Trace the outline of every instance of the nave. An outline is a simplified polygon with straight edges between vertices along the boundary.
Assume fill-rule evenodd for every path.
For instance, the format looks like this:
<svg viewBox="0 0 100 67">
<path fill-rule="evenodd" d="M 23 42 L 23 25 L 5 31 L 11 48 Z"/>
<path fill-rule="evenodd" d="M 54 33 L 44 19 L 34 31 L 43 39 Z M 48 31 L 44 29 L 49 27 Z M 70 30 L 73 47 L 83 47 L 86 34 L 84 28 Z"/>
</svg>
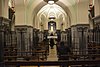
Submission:
<svg viewBox="0 0 100 67">
<path fill-rule="evenodd" d="M 18 28 L 20 27 L 17 27 L 17 31 L 10 31 L 9 26 L 10 25 L 2 27 L 3 28 L 0 32 L 0 35 L 2 39 L 0 41 L 2 44 L 0 48 L 2 49 L 1 52 L 1 56 L 4 58 L 1 58 L 5 64 L 5 66 L 10 67 L 16 67 L 18 64 L 18 67 L 26 65 L 31 65 L 33 66 L 39 63 L 40 63 L 41 66 L 41 62 L 42 61 L 44 65 L 42 65 L 43 66 L 51 64 L 55 66 L 59 65 L 58 66 L 62 65 L 64 63 L 66 66 L 68 64 L 73 66 L 74 65 L 81 67 L 82 67 L 82 65 L 90 66 L 91 67 L 91 65 L 95 67 L 96 66 L 100 67 L 99 66 L 100 60 L 100 44 L 99 46 L 100 38 L 99 24 L 93 30 L 89 29 L 85 29 L 88 31 L 80 31 L 81 28 L 77 27 L 79 28 L 79 31 L 76 33 L 75 34 L 73 38 L 71 34 L 72 34 L 71 29 L 69 29 L 65 31 L 61 32 L 57 31 L 58 42 L 56 43 L 60 42 L 59 39 L 60 37 L 61 41 L 64 41 L 67 46 L 67 43 L 70 48 L 71 48 L 72 54 L 73 55 L 69 55 L 66 57 L 70 57 L 70 60 L 65 61 L 64 60 L 62 64 L 62 62 L 58 61 L 57 50 L 55 45 L 54 48 L 55 49 L 51 49 L 49 45 L 50 45 L 49 42 L 50 42 L 48 38 L 46 37 L 50 35 L 49 34 L 48 31 L 45 31 L 45 33 L 39 31 L 35 29 L 32 31 L 33 37 L 32 41 L 34 43 L 30 42 L 31 38 L 30 34 L 28 34 L 30 32 L 24 32 L 26 31 L 30 29 L 31 28 L 27 26 L 23 27 L 25 26 Z M 79 34 L 78 36 L 77 38 L 77 33 Z M 74 40 L 72 43 L 72 39 Z M 44 39 L 44 40 L 41 39 L 45 38 Z M 5 21 L 5 18 L 4 19 Z M 27 35 L 27 38 L 26 36 Z M 70 61 L 71 60 L 73 61 Z M 50 62 L 51 61 L 53 62 Z M 65 63 L 66 61 L 66 64 Z M 50 64 L 47 64 L 48 63 Z M 94 63 L 96 64 L 93 64 Z"/>
<path fill-rule="evenodd" d="M 74 67 L 100 67 L 100 0 L 0 0 L 0 67 L 21 67 L 28 66 L 45 67 L 49 66 L 54 67 L 52 66 L 65 67 L 69 67 L 67 66 Z"/>
</svg>

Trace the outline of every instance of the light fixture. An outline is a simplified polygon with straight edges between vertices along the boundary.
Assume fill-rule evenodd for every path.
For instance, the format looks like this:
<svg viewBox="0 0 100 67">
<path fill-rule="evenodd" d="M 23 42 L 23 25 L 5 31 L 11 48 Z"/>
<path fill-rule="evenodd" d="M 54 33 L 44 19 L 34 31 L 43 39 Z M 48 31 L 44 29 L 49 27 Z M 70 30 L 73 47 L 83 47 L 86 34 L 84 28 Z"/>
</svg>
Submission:
<svg viewBox="0 0 100 67">
<path fill-rule="evenodd" d="M 58 1 L 59 0 L 43 0 L 49 4 L 51 4 L 51 5 Z"/>
<path fill-rule="evenodd" d="M 53 20 L 55 19 L 51 19 L 49 20 Z"/>
<path fill-rule="evenodd" d="M 50 17 L 55 17 L 52 15 L 50 15 Z"/>
<path fill-rule="evenodd" d="M 53 23 L 50 24 L 53 25 Z"/>
<path fill-rule="evenodd" d="M 55 16 L 50 16 L 49 19 L 55 19 Z"/>
<path fill-rule="evenodd" d="M 49 0 L 48 3 L 49 4 L 51 5 L 55 3 L 54 2 L 53 0 Z"/>
</svg>

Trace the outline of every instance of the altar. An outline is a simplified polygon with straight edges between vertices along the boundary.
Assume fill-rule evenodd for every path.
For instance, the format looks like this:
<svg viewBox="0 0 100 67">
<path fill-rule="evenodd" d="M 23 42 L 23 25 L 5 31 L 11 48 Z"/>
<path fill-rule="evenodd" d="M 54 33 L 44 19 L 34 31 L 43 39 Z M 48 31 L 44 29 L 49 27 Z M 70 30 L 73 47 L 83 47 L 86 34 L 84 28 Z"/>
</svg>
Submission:
<svg viewBox="0 0 100 67">
<path fill-rule="evenodd" d="M 59 38 L 56 36 L 47 36 L 48 39 L 52 39 L 51 38 L 55 39 Z"/>
</svg>

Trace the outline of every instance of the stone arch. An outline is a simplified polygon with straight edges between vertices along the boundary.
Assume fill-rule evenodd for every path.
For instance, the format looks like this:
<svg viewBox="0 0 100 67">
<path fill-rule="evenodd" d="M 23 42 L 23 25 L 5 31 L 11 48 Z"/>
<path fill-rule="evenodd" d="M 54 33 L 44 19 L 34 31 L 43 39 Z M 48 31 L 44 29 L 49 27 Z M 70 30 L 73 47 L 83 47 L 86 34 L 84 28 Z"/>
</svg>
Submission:
<svg viewBox="0 0 100 67">
<path fill-rule="evenodd" d="M 62 7 L 66 13 L 69 17 L 70 23 L 69 23 L 71 27 L 71 24 L 73 16 L 68 6 L 66 6 L 62 3 L 61 2 L 57 2 L 56 4 Z M 33 18 L 33 26 L 35 21 L 36 20 L 34 20 L 36 15 L 41 8 L 45 5 L 47 4 L 43 2 L 39 3 L 35 8 L 34 10 L 33 8 L 33 15 L 32 13 L 33 17 L 32 20 Z M 44 4 L 43 5 L 43 3 L 44 3 Z M 37 10 L 37 8 L 38 8 L 38 9 Z M 66 10 L 65 11 L 65 9 L 66 9 Z M 35 13 L 34 14 L 34 12 L 35 12 Z"/>
<path fill-rule="evenodd" d="M 57 5 L 61 6 L 68 16 L 69 18 L 69 24 L 68 22 L 69 26 L 71 26 L 72 21 L 73 23 L 73 18 L 72 20 L 73 16 L 71 10 L 61 2 L 57 2 Z M 67 9 L 66 10 L 66 8 L 67 8 Z"/>
</svg>

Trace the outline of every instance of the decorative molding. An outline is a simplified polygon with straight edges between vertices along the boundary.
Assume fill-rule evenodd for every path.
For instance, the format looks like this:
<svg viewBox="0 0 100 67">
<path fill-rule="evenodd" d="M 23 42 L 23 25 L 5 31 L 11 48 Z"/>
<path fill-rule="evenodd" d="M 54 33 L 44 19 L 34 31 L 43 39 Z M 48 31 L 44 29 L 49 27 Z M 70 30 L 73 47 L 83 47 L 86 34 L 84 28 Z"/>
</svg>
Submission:
<svg viewBox="0 0 100 67">
<path fill-rule="evenodd" d="M 0 18 L 0 25 L 3 24 L 10 24 L 10 22 L 11 20 L 7 18 L 1 17 Z"/>
<path fill-rule="evenodd" d="M 61 31 L 61 33 L 66 33 L 66 31 Z"/>
<path fill-rule="evenodd" d="M 94 23 L 99 24 L 100 24 L 100 15 L 97 16 L 91 19 L 95 20 L 94 21 Z"/>
<path fill-rule="evenodd" d="M 78 32 L 86 31 L 88 28 L 89 27 L 77 27 Z"/>
<path fill-rule="evenodd" d="M 75 25 L 70 26 L 72 27 L 83 26 L 89 26 L 89 24 L 77 24 Z"/>
<path fill-rule="evenodd" d="M 0 17 L 0 30 L 5 31 L 11 30 L 10 26 L 11 20 L 8 19 L 3 17 Z"/>
<path fill-rule="evenodd" d="M 33 26 L 23 25 L 15 25 L 15 27 L 24 27 L 33 28 Z"/>
<path fill-rule="evenodd" d="M 48 30 L 44 30 L 44 32 L 48 32 Z"/>
<path fill-rule="evenodd" d="M 0 21 L 10 22 L 11 20 L 7 18 L 3 17 L 0 17 Z"/>
<path fill-rule="evenodd" d="M 62 31 L 60 29 L 56 29 L 56 31 Z"/>
<path fill-rule="evenodd" d="M 43 0 L 46 2 L 51 1 L 49 0 Z M 59 0 L 54 0 L 52 1 L 57 2 Z"/>
</svg>

